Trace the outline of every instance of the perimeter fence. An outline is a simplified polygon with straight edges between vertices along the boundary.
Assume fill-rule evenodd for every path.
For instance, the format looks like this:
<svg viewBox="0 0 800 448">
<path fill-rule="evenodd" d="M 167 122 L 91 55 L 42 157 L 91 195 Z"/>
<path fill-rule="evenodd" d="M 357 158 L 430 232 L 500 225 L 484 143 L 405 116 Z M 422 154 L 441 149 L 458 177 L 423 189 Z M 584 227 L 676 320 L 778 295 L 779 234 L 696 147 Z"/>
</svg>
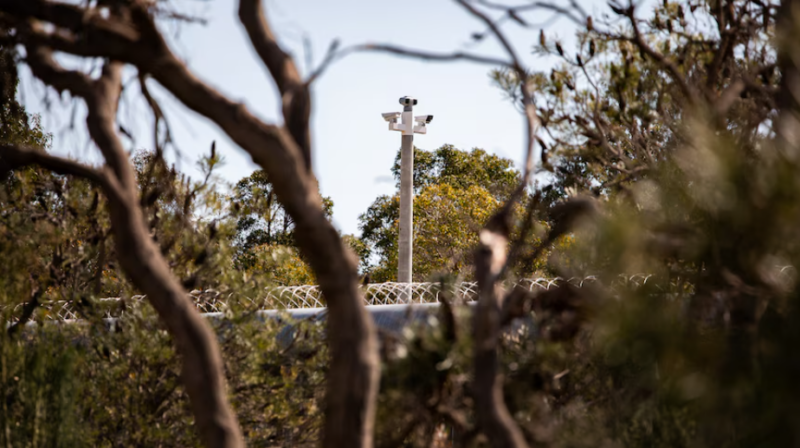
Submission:
<svg viewBox="0 0 800 448">
<path fill-rule="evenodd" d="M 231 309 L 232 301 L 238 301 L 250 309 L 270 310 L 324 308 L 325 304 L 320 288 L 316 285 L 274 287 L 266 290 L 262 298 L 252 298 L 223 294 L 215 290 L 195 290 L 190 292 L 190 297 L 202 313 L 223 313 Z M 431 303 L 437 303 L 443 294 L 449 294 L 452 299 L 463 302 L 473 301 L 477 298 L 478 288 L 476 282 L 464 282 L 453 285 L 449 291 L 443 291 L 440 283 L 423 282 L 417 283 L 404 283 L 389 282 L 370 284 L 363 286 L 365 305 L 385 305 Z M 85 316 L 88 302 L 59 300 L 40 303 L 36 315 L 36 320 L 67 321 L 81 319 Z M 145 300 L 145 296 L 139 295 L 126 298 L 103 298 L 90 301 L 93 314 L 98 312 L 105 318 L 117 318 L 133 307 L 137 307 Z M 523 287 L 530 291 L 539 290 L 547 290 L 564 282 L 580 287 L 587 283 L 596 282 L 596 277 L 589 276 L 582 278 L 545 278 L 523 279 L 508 285 Z M 10 323 L 18 320 L 23 311 L 25 303 L 3 309 Z M 635 275 L 621 280 L 641 284 L 646 282 L 650 276 L 644 275 Z"/>
</svg>

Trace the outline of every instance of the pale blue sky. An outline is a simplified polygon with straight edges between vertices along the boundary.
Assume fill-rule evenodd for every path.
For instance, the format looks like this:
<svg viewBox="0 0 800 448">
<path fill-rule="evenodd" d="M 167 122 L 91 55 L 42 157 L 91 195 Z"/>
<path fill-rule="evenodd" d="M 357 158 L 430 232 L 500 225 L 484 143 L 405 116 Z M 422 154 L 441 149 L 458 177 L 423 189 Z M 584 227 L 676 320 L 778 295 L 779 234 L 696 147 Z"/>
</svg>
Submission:
<svg viewBox="0 0 800 448">
<path fill-rule="evenodd" d="M 462 149 L 480 147 L 521 164 L 524 137 L 521 117 L 488 78 L 489 66 L 466 63 L 427 63 L 383 54 L 365 53 L 352 55 L 332 65 L 314 87 L 313 138 L 315 171 L 320 181 L 322 194 L 334 199 L 334 223 L 346 233 L 358 233 L 358 216 L 381 194 L 393 194 L 395 187 L 389 171 L 400 142 L 400 133 L 389 131 L 380 113 L 402 110 L 397 98 L 408 94 L 420 99 L 415 112 L 435 115 L 427 134 L 415 137 L 415 145 L 430 150 L 447 143 Z M 434 51 L 468 50 L 495 56 L 504 55 L 491 37 L 478 45 L 470 45 L 470 35 L 484 27 L 452 1 L 408 0 L 404 2 L 341 0 L 267 0 L 271 22 L 284 46 L 294 54 L 302 70 L 308 73 L 302 37 L 310 39 L 315 66 L 322 58 L 329 43 L 337 37 L 346 46 L 368 42 L 389 43 Z M 267 121 L 280 121 L 276 90 L 264 68 L 256 58 L 236 17 L 236 0 L 212 0 L 187 3 L 189 9 L 208 19 L 207 26 L 183 26 L 174 32 L 175 49 L 198 75 L 236 101 L 242 101 Z M 256 169 L 248 156 L 221 133 L 213 124 L 191 113 L 154 84 L 153 91 L 161 101 L 171 123 L 174 139 L 185 157 L 178 167 L 188 171 L 214 139 L 227 164 L 220 171 L 223 178 L 232 183 Z M 43 112 L 45 126 L 54 133 L 54 151 L 87 160 L 97 160 L 96 150 L 88 145 L 82 132 L 61 132 L 69 122 L 70 112 L 56 101 L 49 114 L 44 112 L 43 88 L 23 71 L 22 99 L 31 112 Z M 120 120 L 137 136 L 136 147 L 152 147 L 151 115 L 141 102 L 125 102 Z M 507 29 L 525 63 L 535 69 L 549 69 L 551 62 L 535 58 L 529 52 L 538 36 L 538 30 L 522 30 L 509 22 Z M 573 27 L 563 18 L 547 28 L 548 35 L 563 37 L 565 49 L 571 50 Z M 580 2 L 590 10 L 602 7 L 602 2 Z M 75 119 L 79 126 L 86 115 L 80 107 Z M 533 21 L 544 21 L 548 16 L 528 16 Z M 130 89 L 139 94 L 135 82 Z"/>
</svg>

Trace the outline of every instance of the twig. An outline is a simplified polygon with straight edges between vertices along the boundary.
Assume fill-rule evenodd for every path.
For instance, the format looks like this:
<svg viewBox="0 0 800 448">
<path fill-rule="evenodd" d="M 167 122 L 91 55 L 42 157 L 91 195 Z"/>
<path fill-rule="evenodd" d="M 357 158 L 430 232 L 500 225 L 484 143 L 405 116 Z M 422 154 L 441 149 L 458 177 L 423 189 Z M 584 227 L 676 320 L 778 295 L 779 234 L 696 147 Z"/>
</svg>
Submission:
<svg viewBox="0 0 800 448">
<path fill-rule="evenodd" d="M 461 52 L 443 53 L 437 53 L 405 48 L 387 44 L 364 44 L 358 46 L 352 47 L 345 51 L 344 54 L 359 52 L 369 51 L 390 53 L 400 56 L 410 57 L 423 60 L 445 62 L 460 61 L 460 60 L 490 65 L 507 67 L 512 68 L 513 62 L 486 56 L 484 56 Z"/>
<path fill-rule="evenodd" d="M 328 49 L 325 57 L 322 62 L 312 73 L 305 82 L 306 87 L 312 84 L 315 80 L 321 76 L 324 72 L 336 59 L 337 54 L 337 50 L 341 42 L 338 39 L 331 42 Z"/>
<path fill-rule="evenodd" d="M 146 74 L 140 71 L 138 75 L 140 90 L 146 101 L 153 113 L 154 121 L 153 137 L 154 141 L 154 148 L 159 158 L 163 153 L 164 147 L 159 140 L 159 135 L 160 125 L 163 120 L 165 129 L 164 145 L 172 141 L 169 123 L 168 122 L 161 108 L 158 103 L 150 93 L 146 83 Z"/>
<path fill-rule="evenodd" d="M 551 10 L 558 14 L 566 17 L 578 25 L 585 25 L 587 14 L 580 5 L 573 1 L 569 3 L 581 16 L 579 17 L 575 15 L 567 8 L 549 2 L 539 1 L 517 6 L 509 6 L 496 3 L 485 0 L 478 0 L 478 3 L 488 8 L 493 9 L 507 11 L 514 11 L 515 13 L 537 9 Z"/>
</svg>

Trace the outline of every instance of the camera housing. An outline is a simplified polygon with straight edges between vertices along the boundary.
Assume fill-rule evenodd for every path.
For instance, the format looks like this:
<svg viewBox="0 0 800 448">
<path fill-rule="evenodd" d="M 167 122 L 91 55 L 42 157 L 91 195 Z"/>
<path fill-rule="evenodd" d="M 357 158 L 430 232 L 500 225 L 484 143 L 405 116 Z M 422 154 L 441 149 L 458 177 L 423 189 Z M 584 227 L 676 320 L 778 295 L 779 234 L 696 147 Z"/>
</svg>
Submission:
<svg viewBox="0 0 800 448">
<path fill-rule="evenodd" d="M 428 124 L 432 121 L 433 117 L 433 115 L 420 115 L 422 116 L 417 116 L 413 119 L 421 124 Z"/>
<path fill-rule="evenodd" d="M 389 113 L 382 113 L 382 116 L 384 120 L 390 123 L 396 123 L 399 118 L 400 118 L 401 114 L 400 112 L 393 112 Z"/>
<path fill-rule="evenodd" d="M 412 97 L 408 96 L 404 96 L 399 99 L 399 103 L 404 106 L 413 106 L 417 105 L 418 101 L 418 100 Z"/>
</svg>

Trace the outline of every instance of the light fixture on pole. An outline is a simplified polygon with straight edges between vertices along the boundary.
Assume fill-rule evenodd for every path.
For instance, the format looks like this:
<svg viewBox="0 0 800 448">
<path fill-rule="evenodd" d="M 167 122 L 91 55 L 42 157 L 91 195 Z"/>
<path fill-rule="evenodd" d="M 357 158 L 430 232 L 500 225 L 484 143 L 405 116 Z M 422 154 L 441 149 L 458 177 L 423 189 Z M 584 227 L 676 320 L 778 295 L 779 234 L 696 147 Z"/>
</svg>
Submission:
<svg viewBox="0 0 800 448">
<path fill-rule="evenodd" d="M 398 283 L 412 283 L 413 213 L 413 134 L 427 134 L 427 125 L 433 120 L 433 115 L 424 115 L 413 117 L 413 107 L 419 102 L 413 97 L 406 96 L 399 99 L 400 104 L 404 106 L 403 112 L 382 113 L 383 118 L 389 123 L 389 130 L 402 132 L 401 163 L 399 240 Z"/>
</svg>

